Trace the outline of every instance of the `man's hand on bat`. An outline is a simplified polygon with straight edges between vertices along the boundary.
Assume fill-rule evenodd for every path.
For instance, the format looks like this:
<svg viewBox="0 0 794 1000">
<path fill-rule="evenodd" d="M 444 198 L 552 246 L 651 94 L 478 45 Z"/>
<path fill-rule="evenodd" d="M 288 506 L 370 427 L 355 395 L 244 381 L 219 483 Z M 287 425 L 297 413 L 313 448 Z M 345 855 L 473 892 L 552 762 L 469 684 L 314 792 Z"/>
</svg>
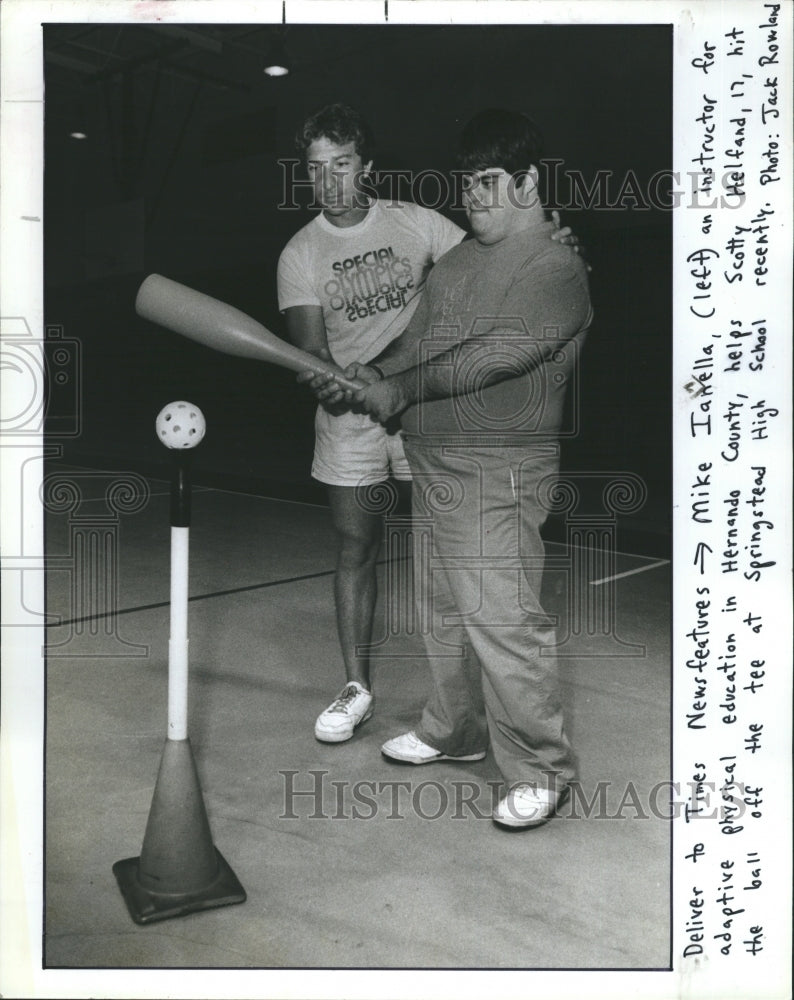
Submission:
<svg viewBox="0 0 794 1000">
<path fill-rule="evenodd" d="M 340 413 L 352 409 L 361 412 L 361 408 L 357 403 L 353 392 L 340 386 L 332 374 L 315 372 L 308 370 L 298 374 L 297 381 L 307 386 L 314 394 L 320 403 L 332 413 Z M 368 384 L 380 381 L 381 375 L 374 369 L 362 364 L 354 363 L 345 368 L 344 375 L 348 378 L 354 378 Z"/>
<path fill-rule="evenodd" d="M 414 401 L 407 392 L 405 374 L 400 374 L 375 381 L 353 394 L 355 407 L 369 413 L 371 417 L 384 425 L 392 418 L 399 415 Z"/>
</svg>

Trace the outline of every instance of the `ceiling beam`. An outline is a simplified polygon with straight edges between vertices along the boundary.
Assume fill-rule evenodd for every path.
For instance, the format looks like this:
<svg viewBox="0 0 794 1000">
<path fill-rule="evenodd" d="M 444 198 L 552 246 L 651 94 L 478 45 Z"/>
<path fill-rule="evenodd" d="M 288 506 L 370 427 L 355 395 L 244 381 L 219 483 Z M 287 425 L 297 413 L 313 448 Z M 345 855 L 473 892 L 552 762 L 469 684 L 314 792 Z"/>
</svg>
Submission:
<svg viewBox="0 0 794 1000">
<path fill-rule="evenodd" d="M 218 54 L 223 53 L 223 43 L 219 40 L 194 30 L 177 25 L 165 24 L 159 24 L 156 28 L 157 32 L 186 40 L 196 47 Z"/>
<path fill-rule="evenodd" d="M 45 51 L 44 56 L 46 62 L 79 72 L 92 75 L 96 73 L 97 69 L 96 65 L 76 58 L 49 51 Z"/>
</svg>

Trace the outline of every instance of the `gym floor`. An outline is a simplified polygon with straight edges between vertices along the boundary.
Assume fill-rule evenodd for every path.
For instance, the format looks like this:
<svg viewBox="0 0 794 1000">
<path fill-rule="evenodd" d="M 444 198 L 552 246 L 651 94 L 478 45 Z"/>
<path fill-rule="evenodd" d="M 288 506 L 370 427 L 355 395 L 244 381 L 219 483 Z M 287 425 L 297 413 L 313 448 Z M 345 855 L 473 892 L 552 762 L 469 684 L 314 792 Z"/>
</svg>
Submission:
<svg viewBox="0 0 794 1000">
<path fill-rule="evenodd" d="M 475 764 L 398 767 L 381 756 L 380 745 L 416 722 L 428 688 L 418 635 L 395 636 L 374 663 L 375 714 L 348 743 L 323 745 L 313 738 L 313 721 L 344 683 L 332 602 L 333 541 L 325 507 L 204 488 L 194 489 L 190 548 L 190 737 L 214 841 L 248 893 L 246 902 L 141 926 L 133 923 L 112 873 L 114 862 L 139 854 L 165 737 L 169 607 L 169 483 L 136 479 L 108 502 L 108 474 L 90 469 L 58 469 L 80 485 L 80 508 L 53 493 L 46 533 L 49 614 L 46 707 L 44 961 L 47 968 L 228 968 L 665 969 L 670 955 L 670 824 L 666 816 L 670 767 L 670 564 L 659 556 L 617 552 L 611 579 L 590 579 L 582 605 L 593 615 L 615 614 L 606 631 L 589 620 L 566 644 L 561 669 L 570 736 L 579 755 L 581 788 L 552 822 L 533 830 L 508 833 L 490 821 L 491 792 L 500 777 L 490 756 Z M 545 607 L 566 622 L 566 546 L 552 543 Z"/>
</svg>

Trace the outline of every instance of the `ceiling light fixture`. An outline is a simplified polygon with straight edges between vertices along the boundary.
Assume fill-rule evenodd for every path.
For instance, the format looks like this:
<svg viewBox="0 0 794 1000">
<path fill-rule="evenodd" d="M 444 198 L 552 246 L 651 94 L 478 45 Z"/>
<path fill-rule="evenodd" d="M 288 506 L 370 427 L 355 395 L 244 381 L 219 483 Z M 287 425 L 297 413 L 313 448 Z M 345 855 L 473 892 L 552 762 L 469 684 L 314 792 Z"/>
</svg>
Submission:
<svg viewBox="0 0 794 1000">
<path fill-rule="evenodd" d="M 282 0 L 282 24 L 271 44 L 265 64 L 264 69 L 265 74 L 272 77 L 280 77 L 288 75 L 291 68 L 285 45 L 286 27 L 286 0 Z"/>
<path fill-rule="evenodd" d="M 274 77 L 279 77 L 288 75 L 290 71 L 290 66 L 283 39 L 282 37 L 278 37 L 272 42 L 268 56 L 264 69 L 265 74 Z"/>
</svg>

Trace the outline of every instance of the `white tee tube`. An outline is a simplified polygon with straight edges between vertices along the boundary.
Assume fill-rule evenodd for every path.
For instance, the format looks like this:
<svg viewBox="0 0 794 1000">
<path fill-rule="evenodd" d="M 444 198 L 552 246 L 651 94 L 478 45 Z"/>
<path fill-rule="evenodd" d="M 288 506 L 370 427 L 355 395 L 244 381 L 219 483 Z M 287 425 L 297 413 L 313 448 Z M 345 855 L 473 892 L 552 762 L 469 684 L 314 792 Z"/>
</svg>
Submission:
<svg viewBox="0 0 794 1000">
<path fill-rule="evenodd" d="M 174 740 L 183 740 L 187 738 L 188 693 L 188 582 L 189 546 L 189 527 L 171 527 L 170 627 L 168 667 L 168 725 L 167 738 Z"/>
</svg>

